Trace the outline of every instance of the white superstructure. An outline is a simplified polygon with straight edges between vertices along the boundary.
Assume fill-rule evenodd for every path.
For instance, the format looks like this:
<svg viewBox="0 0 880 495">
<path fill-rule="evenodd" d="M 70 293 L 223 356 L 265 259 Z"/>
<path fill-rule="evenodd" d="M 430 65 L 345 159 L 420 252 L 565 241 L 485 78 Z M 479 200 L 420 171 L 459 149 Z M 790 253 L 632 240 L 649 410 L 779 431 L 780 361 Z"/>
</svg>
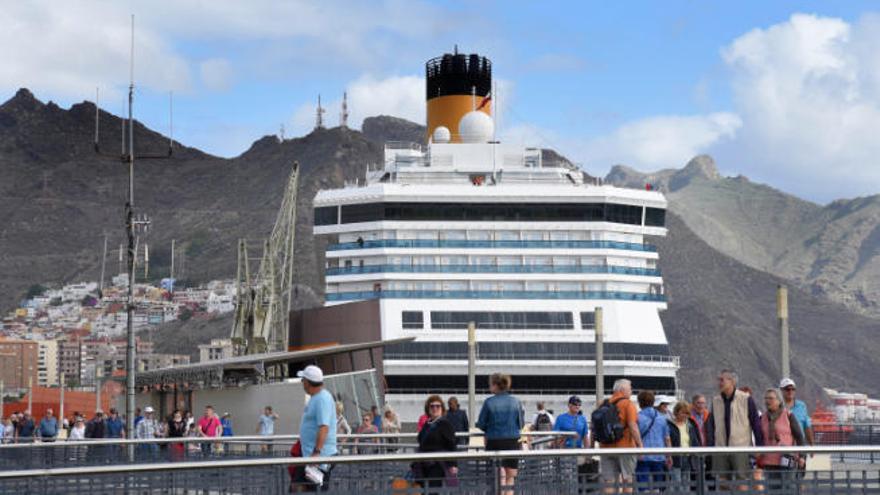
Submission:
<svg viewBox="0 0 880 495">
<path fill-rule="evenodd" d="M 425 147 L 413 144 L 387 143 L 383 168 L 368 171 L 364 182 L 339 189 L 320 191 L 315 198 L 315 234 L 327 239 L 325 304 L 332 305 L 367 299 L 379 299 L 382 339 L 415 336 L 416 341 L 385 349 L 383 362 L 389 402 L 418 415 L 427 392 L 467 397 L 466 325 L 472 320 L 478 325 L 478 377 L 501 371 L 512 374 L 514 390 L 521 397 L 554 401 L 575 393 L 587 395 L 595 391 L 595 308 L 601 306 L 604 313 L 606 391 L 617 377 L 631 378 L 635 388 L 675 394 L 678 358 L 671 356 L 659 313 L 666 305 L 656 249 L 645 241 L 650 236 L 665 236 L 665 197 L 658 192 L 619 188 L 585 181 L 582 173 L 567 163 L 545 163 L 540 150 L 492 142 L 491 119 L 476 111 L 464 115 L 458 134 L 463 142 L 449 142 L 450 131 L 442 127 L 431 132 L 434 142 Z M 486 379 L 478 378 L 478 389 L 486 388 Z"/>
</svg>

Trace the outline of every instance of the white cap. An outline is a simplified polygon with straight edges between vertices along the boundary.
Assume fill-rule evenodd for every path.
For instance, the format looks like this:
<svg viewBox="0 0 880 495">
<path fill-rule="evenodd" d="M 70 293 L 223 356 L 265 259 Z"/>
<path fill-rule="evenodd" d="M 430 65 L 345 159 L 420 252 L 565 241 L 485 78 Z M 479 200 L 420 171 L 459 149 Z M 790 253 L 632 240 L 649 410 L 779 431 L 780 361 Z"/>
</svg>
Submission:
<svg viewBox="0 0 880 495">
<path fill-rule="evenodd" d="M 144 408 L 144 412 L 146 413 L 150 413 L 154 412 L 154 410 L 151 406 L 147 406 Z"/>
<path fill-rule="evenodd" d="M 788 377 L 782 379 L 779 385 L 780 390 L 790 386 L 796 388 L 796 385 L 794 381 L 790 378 L 786 378 Z"/>
<path fill-rule="evenodd" d="M 658 407 L 663 404 L 671 404 L 671 399 L 668 398 L 663 396 L 660 396 L 655 399 L 654 407 Z"/>
<path fill-rule="evenodd" d="M 321 369 L 314 365 L 309 365 L 304 369 L 297 372 L 297 377 L 303 378 L 311 382 L 316 383 L 323 383 L 324 379 L 323 373 Z"/>
</svg>

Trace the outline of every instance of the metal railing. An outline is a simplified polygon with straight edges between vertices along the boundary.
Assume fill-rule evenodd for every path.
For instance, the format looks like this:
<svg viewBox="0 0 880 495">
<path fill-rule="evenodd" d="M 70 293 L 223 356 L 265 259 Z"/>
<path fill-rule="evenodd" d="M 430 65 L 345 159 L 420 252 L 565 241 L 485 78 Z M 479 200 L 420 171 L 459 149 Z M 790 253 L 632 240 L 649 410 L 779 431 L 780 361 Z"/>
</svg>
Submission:
<svg viewBox="0 0 880 495">
<path fill-rule="evenodd" d="M 572 273 L 595 274 L 614 274 L 657 277 L 661 276 L 660 269 L 604 265 L 587 265 L 583 266 L 571 265 L 443 265 L 432 264 L 419 265 L 381 264 L 371 265 L 327 268 L 326 275 L 331 276 L 385 273 L 544 273 L 565 274 Z"/>
<path fill-rule="evenodd" d="M 717 471 L 707 467 L 710 458 L 718 466 L 725 457 L 737 456 L 770 459 L 769 454 L 796 456 L 880 453 L 880 447 L 835 447 L 606 449 L 562 449 L 389 454 L 385 455 L 346 455 L 320 459 L 327 462 L 324 492 L 329 493 L 459 493 L 493 494 L 508 490 L 514 493 L 574 494 L 649 490 L 654 492 L 707 494 L 713 492 L 757 494 L 782 493 L 862 494 L 880 492 L 880 466 L 875 464 L 837 465 L 825 469 L 804 471 L 746 467 L 742 472 Z M 276 458 L 213 460 L 190 462 L 135 464 L 0 471 L 0 493 L 163 493 L 197 490 L 205 492 L 279 494 L 302 488 L 315 489 L 314 485 L 300 479 L 299 470 L 316 462 L 315 458 Z M 654 455 L 675 460 L 689 469 L 659 473 L 655 477 L 613 478 L 606 469 L 643 455 Z M 504 464 L 517 467 L 520 471 L 511 484 L 502 485 L 499 467 Z M 426 475 L 430 466 L 440 466 L 442 474 L 432 477 Z M 457 474 L 444 468 L 457 467 Z"/>
<path fill-rule="evenodd" d="M 576 249 L 611 249 L 630 250 L 646 252 L 657 252 L 656 246 L 649 244 L 596 240 L 465 240 L 401 239 L 385 239 L 381 240 L 365 240 L 361 242 L 347 242 L 328 245 L 327 251 L 385 248 L 515 248 Z"/>
<path fill-rule="evenodd" d="M 477 356 L 481 360 L 565 360 L 584 361 L 595 360 L 594 354 L 560 352 L 556 353 L 535 353 L 489 352 L 480 351 Z M 383 358 L 387 360 L 467 360 L 467 352 L 455 353 L 418 353 L 391 351 L 384 351 Z M 611 354 L 604 354 L 604 361 L 628 361 L 670 363 L 678 365 L 680 361 L 680 356 L 664 355 Z"/>
<path fill-rule="evenodd" d="M 557 291 L 513 290 L 509 291 L 499 290 L 489 290 L 485 291 L 475 290 L 376 290 L 372 291 L 354 291 L 326 293 L 324 298 L 328 301 L 350 301 L 368 299 L 393 298 L 412 299 L 580 299 L 641 301 L 652 302 L 666 302 L 666 296 L 662 294 L 638 293 L 618 291 Z"/>
</svg>

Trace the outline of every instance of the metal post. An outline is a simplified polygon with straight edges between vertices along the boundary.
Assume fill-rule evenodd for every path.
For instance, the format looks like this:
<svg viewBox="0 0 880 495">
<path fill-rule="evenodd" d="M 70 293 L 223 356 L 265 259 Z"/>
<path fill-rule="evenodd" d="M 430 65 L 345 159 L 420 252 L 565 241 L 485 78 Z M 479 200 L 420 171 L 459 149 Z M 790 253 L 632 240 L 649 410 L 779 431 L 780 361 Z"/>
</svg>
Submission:
<svg viewBox="0 0 880 495">
<path fill-rule="evenodd" d="M 99 377 L 99 373 L 98 360 L 96 356 L 95 365 L 95 379 L 96 401 L 96 405 L 95 410 L 102 410 L 101 403 L 101 385 Z"/>
<path fill-rule="evenodd" d="M 29 376 L 28 381 L 28 406 L 27 410 L 29 414 L 32 414 L 33 389 L 33 378 Z"/>
<path fill-rule="evenodd" d="M 468 323 L 468 409 L 469 429 L 475 428 L 476 402 L 475 394 L 476 356 L 476 331 L 475 322 L 472 321 Z"/>
<path fill-rule="evenodd" d="M 786 286 L 780 285 L 777 288 L 777 312 L 778 324 L 780 332 L 781 342 L 781 361 L 782 377 L 791 377 L 790 364 L 789 329 L 788 314 L 788 292 Z"/>
<path fill-rule="evenodd" d="M 135 346 L 135 336 L 133 324 L 134 308 L 135 252 L 134 186 L 134 148 L 133 99 L 134 87 L 133 80 L 134 62 L 134 16 L 132 15 L 131 63 L 129 92 L 128 96 L 129 144 L 127 160 L 129 165 L 129 184 L 128 201 L 126 207 L 126 228 L 128 240 L 128 268 L 127 315 L 126 383 L 126 432 L 134 432 L 136 351 Z M 130 445 L 128 451 L 130 460 L 134 460 L 134 447 Z"/>
<path fill-rule="evenodd" d="M 0 417 L 6 416 L 4 414 L 4 402 L 5 382 L 2 380 L 0 380 Z"/>
<path fill-rule="evenodd" d="M 605 375 L 604 368 L 604 340 L 603 317 L 603 309 L 596 306 L 594 315 L 595 325 L 595 374 L 596 406 L 598 407 L 604 399 L 605 394 L 604 385 L 604 379 Z"/>
<path fill-rule="evenodd" d="M 64 417 L 65 388 L 65 377 L 64 373 L 61 373 L 60 380 L 60 388 L 59 409 L 58 420 L 63 423 Z"/>
</svg>

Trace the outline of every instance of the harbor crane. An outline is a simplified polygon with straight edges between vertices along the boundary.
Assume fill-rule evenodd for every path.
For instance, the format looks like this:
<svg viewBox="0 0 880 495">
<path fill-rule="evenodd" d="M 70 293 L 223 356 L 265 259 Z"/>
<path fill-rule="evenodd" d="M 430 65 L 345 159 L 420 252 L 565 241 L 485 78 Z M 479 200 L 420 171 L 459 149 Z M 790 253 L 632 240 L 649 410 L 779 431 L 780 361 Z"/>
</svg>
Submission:
<svg viewBox="0 0 880 495">
<path fill-rule="evenodd" d="M 294 252 L 299 164 L 294 162 L 272 232 L 264 242 L 258 270 L 252 274 L 249 261 L 252 248 L 247 239 L 239 239 L 237 257 L 236 293 L 237 297 L 232 334 L 233 347 L 237 355 L 288 350 L 288 323 L 293 294 Z"/>
</svg>

